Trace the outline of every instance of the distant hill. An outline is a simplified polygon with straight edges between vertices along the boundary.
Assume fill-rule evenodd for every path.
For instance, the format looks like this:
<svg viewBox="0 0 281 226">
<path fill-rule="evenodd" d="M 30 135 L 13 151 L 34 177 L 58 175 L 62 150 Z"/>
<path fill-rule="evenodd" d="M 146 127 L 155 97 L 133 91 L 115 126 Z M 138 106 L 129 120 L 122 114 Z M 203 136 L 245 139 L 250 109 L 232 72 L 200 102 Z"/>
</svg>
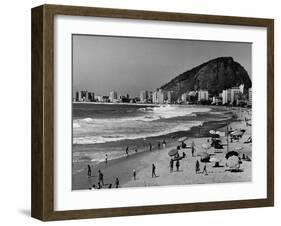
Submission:
<svg viewBox="0 0 281 226">
<path fill-rule="evenodd" d="M 252 86 L 251 80 L 246 70 L 239 63 L 234 61 L 232 57 L 221 57 L 219 58 L 213 59 L 189 70 L 181 74 L 174 78 L 166 84 L 161 87 L 159 87 L 165 91 L 174 91 L 176 96 L 178 97 L 184 93 L 189 91 L 196 90 L 208 90 L 210 95 L 218 95 L 222 90 L 243 84 L 246 90 Z"/>
</svg>

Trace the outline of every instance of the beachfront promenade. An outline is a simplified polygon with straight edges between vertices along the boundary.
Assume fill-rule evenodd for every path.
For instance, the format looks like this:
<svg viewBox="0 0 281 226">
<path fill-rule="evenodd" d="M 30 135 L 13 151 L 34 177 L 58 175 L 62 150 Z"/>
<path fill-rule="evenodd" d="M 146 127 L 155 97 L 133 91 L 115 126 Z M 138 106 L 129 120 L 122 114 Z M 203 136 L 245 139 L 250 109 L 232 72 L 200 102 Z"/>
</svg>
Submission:
<svg viewBox="0 0 281 226">
<path fill-rule="evenodd" d="M 195 145 L 195 152 L 193 157 L 190 148 L 179 149 L 179 155 L 182 156 L 184 151 L 187 156 L 180 161 L 179 172 L 174 164 L 173 172 L 170 171 L 170 157 L 168 153 L 171 149 L 175 148 L 179 145 L 178 138 L 169 141 L 164 149 L 161 145 L 160 150 L 155 143 L 151 152 L 147 146 L 147 151 L 134 153 L 133 149 L 129 149 L 129 156 L 111 161 L 110 160 L 110 155 L 107 163 L 103 162 L 91 169 L 91 177 L 87 176 L 87 163 L 84 170 L 78 173 L 73 176 L 73 189 L 92 189 L 93 185 L 97 186 L 99 180 L 98 169 L 103 173 L 104 185 L 102 188 L 107 188 L 111 183 L 113 189 L 115 186 L 115 181 L 118 176 L 120 188 L 131 187 L 139 187 L 163 185 L 179 185 L 194 184 L 213 183 L 244 182 L 251 181 L 251 161 L 243 160 L 238 172 L 230 172 L 226 166 L 226 160 L 225 156 L 227 152 L 226 144 L 227 144 L 226 136 L 220 138 L 223 145 L 223 149 L 215 149 L 212 147 L 207 150 L 201 146 L 211 141 L 209 136 L 197 138 L 188 138 L 185 142 L 189 147 L 193 141 Z M 251 134 L 251 126 L 247 125 L 244 118 L 251 118 L 251 113 L 245 110 L 242 111 L 237 108 L 235 112 L 238 118 L 229 124 L 229 128 L 236 129 L 243 129 L 245 131 L 241 139 L 232 141 L 232 143 L 229 138 L 229 151 L 238 150 L 239 154 L 251 157 L 251 151 L 252 147 L 251 143 L 244 143 Z M 203 152 L 207 152 L 215 158 L 219 160 L 219 166 L 214 168 L 215 162 L 211 161 L 206 163 L 200 162 Z M 152 164 L 155 164 L 156 169 L 155 172 L 157 176 L 152 178 Z M 195 172 L 197 160 L 200 166 L 199 174 Z M 218 131 L 227 132 L 226 127 L 222 127 Z M 135 169 L 136 175 L 135 179 L 133 172 Z M 203 171 L 205 165 L 207 173 Z M 125 156 L 125 148 L 124 153 Z"/>
</svg>

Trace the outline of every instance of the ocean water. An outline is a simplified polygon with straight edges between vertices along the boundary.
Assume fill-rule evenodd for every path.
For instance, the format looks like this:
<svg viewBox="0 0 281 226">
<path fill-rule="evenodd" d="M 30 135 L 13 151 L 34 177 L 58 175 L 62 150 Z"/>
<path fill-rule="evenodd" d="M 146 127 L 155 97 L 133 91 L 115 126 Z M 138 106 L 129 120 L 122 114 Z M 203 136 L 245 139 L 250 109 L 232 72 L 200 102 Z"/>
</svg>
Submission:
<svg viewBox="0 0 281 226">
<path fill-rule="evenodd" d="M 147 106 L 135 105 L 107 104 L 95 104 L 75 103 L 73 106 L 73 144 L 102 144 L 110 142 L 120 141 L 124 140 L 145 139 L 149 137 L 155 137 L 180 131 L 188 131 L 191 127 L 201 125 L 203 121 L 196 120 L 196 113 L 201 112 L 208 112 L 211 110 L 207 107 L 182 106 L 174 105 Z"/>
</svg>

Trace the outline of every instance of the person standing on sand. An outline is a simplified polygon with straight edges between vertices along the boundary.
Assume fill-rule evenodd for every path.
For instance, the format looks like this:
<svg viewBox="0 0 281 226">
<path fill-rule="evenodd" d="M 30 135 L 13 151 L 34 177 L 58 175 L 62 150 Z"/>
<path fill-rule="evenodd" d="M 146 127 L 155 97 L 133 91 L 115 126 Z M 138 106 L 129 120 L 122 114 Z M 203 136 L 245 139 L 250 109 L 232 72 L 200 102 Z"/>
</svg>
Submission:
<svg viewBox="0 0 281 226">
<path fill-rule="evenodd" d="M 158 149 L 161 149 L 161 144 L 159 140 L 158 143 Z"/>
<path fill-rule="evenodd" d="M 137 153 L 138 152 L 137 145 L 135 148 L 135 152 Z"/>
<path fill-rule="evenodd" d="M 119 186 L 119 181 L 118 177 L 116 177 L 115 181 L 115 185 L 117 189 Z"/>
<path fill-rule="evenodd" d="M 174 162 L 172 158 L 170 161 L 170 172 L 173 172 L 173 168 Z"/>
<path fill-rule="evenodd" d="M 136 171 L 137 170 L 133 169 L 133 175 L 135 181 L 136 179 Z"/>
<path fill-rule="evenodd" d="M 162 143 L 164 150 L 166 147 L 166 143 L 165 138 Z"/>
<path fill-rule="evenodd" d="M 105 155 L 105 163 L 107 164 L 108 159 L 108 155 L 106 153 Z"/>
<path fill-rule="evenodd" d="M 195 148 L 195 144 L 193 140 L 191 146 L 192 157 L 194 157 Z"/>
<path fill-rule="evenodd" d="M 152 151 L 152 145 L 153 144 L 149 143 L 149 151 Z"/>
<path fill-rule="evenodd" d="M 87 177 L 91 177 L 91 166 L 89 165 L 87 165 L 88 169 L 87 175 L 89 176 Z"/>
<path fill-rule="evenodd" d="M 202 172 L 203 174 L 205 171 L 205 175 L 208 175 L 207 170 L 207 164 L 205 164 Z"/>
<path fill-rule="evenodd" d="M 99 183 L 103 186 L 104 186 L 104 184 L 103 175 L 101 171 L 99 169 L 98 174 Z"/>
<path fill-rule="evenodd" d="M 195 170 L 197 175 L 200 171 L 200 164 L 198 160 L 196 162 L 196 169 Z"/>
<path fill-rule="evenodd" d="M 127 146 L 125 151 L 126 153 L 126 157 L 128 157 L 129 153 L 129 147 Z"/>
<path fill-rule="evenodd" d="M 177 171 L 179 171 L 180 163 L 179 159 L 178 161 L 177 159 L 176 164 Z"/>
<path fill-rule="evenodd" d="M 156 175 L 156 167 L 153 163 L 152 166 L 152 178 L 154 177 L 158 177 Z"/>
</svg>

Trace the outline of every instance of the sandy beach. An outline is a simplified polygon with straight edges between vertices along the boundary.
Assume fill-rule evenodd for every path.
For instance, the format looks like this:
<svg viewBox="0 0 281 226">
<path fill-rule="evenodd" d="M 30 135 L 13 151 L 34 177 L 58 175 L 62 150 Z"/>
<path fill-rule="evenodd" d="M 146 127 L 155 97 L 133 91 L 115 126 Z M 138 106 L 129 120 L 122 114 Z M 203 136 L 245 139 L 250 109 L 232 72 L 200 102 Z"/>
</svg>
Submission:
<svg viewBox="0 0 281 226">
<path fill-rule="evenodd" d="M 231 109 L 235 116 L 232 120 L 212 121 L 205 123 L 201 126 L 195 127 L 184 133 L 176 133 L 172 136 L 168 136 L 164 138 L 167 144 L 165 148 L 161 146 L 160 150 L 155 144 L 156 140 L 149 140 L 154 144 L 151 152 L 148 146 L 142 146 L 136 154 L 133 150 L 128 151 L 130 155 L 110 160 L 110 155 L 107 162 L 104 161 L 91 166 L 91 178 L 87 174 L 87 163 L 83 162 L 80 166 L 81 170 L 74 174 L 72 180 L 72 186 L 73 190 L 80 189 L 91 189 L 93 185 L 97 186 L 98 180 L 98 169 L 104 174 L 104 184 L 103 188 L 107 188 L 111 184 L 115 188 L 115 180 L 117 176 L 120 182 L 119 187 L 137 187 L 193 184 L 241 182 L 247 182 L 251 181 L 252 170 L 251 161 L 242 160 L 239 171 L 237 172 L 231 172 L 226 166 L 226 160 L 225 156 L 227 152 L 226 137 L 220 137 L 224 149 L 215 149 L 212 147 L 206 150 L 201 145 L 210 142 L 211 138 L 209 132 L 211 129 L 223 132 L 227 131 L 227 123 L 229 129 L 244 129 L 245 133 L 239 141 L 229 141 L 229 151 L 234 150 L 239 148 L 239 156 L 245 154 L 251 159 L 252 156 L 250 143 L 244 143 L 251 135 L 251 126 L 247 126 L 244 119 L 246 118 L 251 119 L 250 109 Z M 187 147 L 191 146 L 192 140 L 195 144 L 195 152 L 193 157 L 190 148 L 185 148 L 178 151 L 181 157 L 184 151 L 187 156 L 180 161 L 179 172 L 174 165 L 173 172 L 170 172 L 169 162 L 171 158 L 168 153 L 171 149 L 175 148 L 179 145 L 178 138 L 184 135 L 189 138 L 185 141 Z M 210 162 L 204 163 L 200 161 L 203 152 L 206 151 L 219 161 L 219 167 L 215 167 L 215 162 Z M 152 164 L 155 164 L 157 177 L 152 178 Z M 197 159 L 200 164 L 200 173 L 195 172 L 195 167 Z M 206 164 L 207 174 L 201 172 Z M 136 170 L 136 177 L 134 180 L 133 171 Z"/>
</svg>

